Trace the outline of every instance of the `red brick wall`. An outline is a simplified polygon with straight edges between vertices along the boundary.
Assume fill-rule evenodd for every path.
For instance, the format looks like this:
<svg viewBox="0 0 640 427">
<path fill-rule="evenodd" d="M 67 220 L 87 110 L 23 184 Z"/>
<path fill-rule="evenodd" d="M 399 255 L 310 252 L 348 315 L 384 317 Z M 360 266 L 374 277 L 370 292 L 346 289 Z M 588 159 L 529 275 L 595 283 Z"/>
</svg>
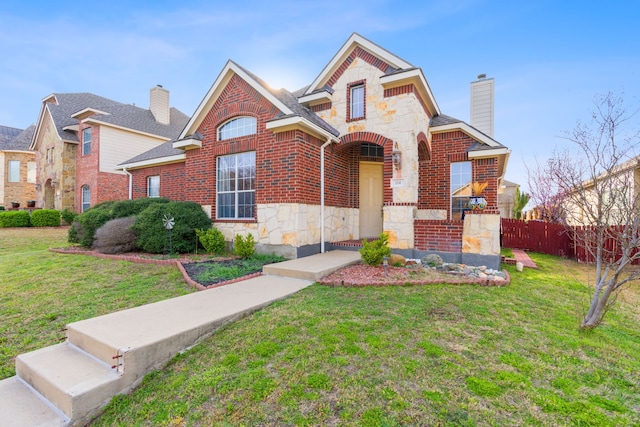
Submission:
<svg viewBox="0 0 640 427">
<path fill-rule="evenodd" d="M 115 200 L 123 200 L 128 198 L 128 176 L 123 174 L 110 173 L 104 172 L 99 172 L 97 180 L 98 183 L 97 188 L 97 193 L 95 203 L 92 199 L 92 205 L 106 201 Z M 92 197 L 93 199 L 95 193 L 92 187 Z"/>
<path fill-rule="evenodd" d="M 147 197 L 147 178 L 150 176 L 160 175 L 160 196 L 171 200 L 182 201 L 187 201 L 185 191 L 185 167 L 184 163 L 175 163 L 155 167 L 133 170 L 131 172 L 133 178 L 132 185 L 132 198 L 136 199 L 139 198 Z M 126 189 L 128 190 L 128 180 Z"/>
<path fill-rule="evenodd" d="M 451 221 L 417 220 L 414 222 L 415 244 L 415 249 L 457 253 L 461 252 L 462 246 L 463 221 L 459 220 Z"/>
<path fill-rule="evenodd" d="M 451 162 L 468 161 L 467 149 L 476 141 L 461 131 L 452 131 L 433 135 L 431 146 L 431 161 L 420 162 L 418 206 L 421 209 L 441 209 L 450 210 L 450 166 Z M 497 158 L 489 158 L 472 160 L 472 181 L 488 182 L 488 186 L 483 193 L 487 201 L 487 210 L 492 211 L 497 210 L 497 179 L 498 165 Z"/>
</svg>

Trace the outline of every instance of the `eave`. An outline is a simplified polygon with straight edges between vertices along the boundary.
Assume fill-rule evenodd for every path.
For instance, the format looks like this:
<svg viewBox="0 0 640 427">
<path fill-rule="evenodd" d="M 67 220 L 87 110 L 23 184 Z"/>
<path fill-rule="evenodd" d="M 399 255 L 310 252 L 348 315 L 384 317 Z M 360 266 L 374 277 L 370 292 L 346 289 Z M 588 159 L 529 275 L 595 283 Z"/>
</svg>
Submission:
<svg viewBox="0 0 640 427">
<path fill-rule="evenodd" d="M 99 125 L 113 128 L 141 135 L 146 136 L 164 141 L 168 141 L 171 139 L 166 137 L 137 130 L 125 127 L 102 121 L 89 117 L 82 123 L 90 124 Z"/>
<path fill-rule="evenodd" d="M 441 113 L 434 96 L 421 70 L 419 69 L 412 69 L 405 71 L 383 76 L 380 78 L 380 82 L 384 89 L 390 89 L 401 86 L 412 84 L 416 87 L 420 96 L 427 106 L 432 117 Z"/>
<path fill-rule="evenodd" d="M 162 157 L 124 164 L 118 165 L 115 170 L 130 170 L 148 167 L 153 166 L 157 166 L 169 164 L 176 163 L 184 162 L 186 158 L 186 154 L 179 154 L 177 155 Z"/>
<path fill-rule="evenodd" d="M 292 116 L 279 119 L 276 119 L 266 122 L 266 129 L 273 131 L 274 133 L 278 133 L 291 130 L 296 130 L 298 129 L 310 134 L 323 140 L 331 140 L 335 142 L 339 141 L 335 136 L 325 130 L 303 118 L 299 116 Z"/>
<path fill-rule="evenodd" d="M 311 94 L 302 96 L 298 98 L 299 103 L 309 106 L 317 105 L 329 102 L 332 102 L 332 94 L 328 91 L 325 90 L 317 92 Z"/>
<path fill-rule="evenodd" d="M 186 138 L 173 142 L 173 144 L 172 145 L 174 149 L 178 149 L 189 150 L 199 148 L 203 147 L 202 146 L 202 141 L 198 139 L 194 138 Z"/>
</svg>

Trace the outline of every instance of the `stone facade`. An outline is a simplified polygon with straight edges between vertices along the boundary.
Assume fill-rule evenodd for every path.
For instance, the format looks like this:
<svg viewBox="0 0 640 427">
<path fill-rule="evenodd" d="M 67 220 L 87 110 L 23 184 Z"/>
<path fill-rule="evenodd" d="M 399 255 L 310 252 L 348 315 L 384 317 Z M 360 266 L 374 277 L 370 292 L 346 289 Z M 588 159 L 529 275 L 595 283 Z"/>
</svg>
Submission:
<svg viewBox="0 0 640 427">
<path fill-rule="evenodd" d="M 20 207 L 26 207 L 29 200 L 35 200 L 35 187 L 33 182 L 28 182 L 27 176 L 28 168 L 28 163 L 32 162 L 35 163 L 35 153 L 26 151 L 0 151 L 0 173 L 2 177 L 2 186 L 0 189 L 0 205 L 8 209 L 11 205 L 11 201 L 20 203 Z M 9 161 L 18 161 L 20 166 L 19 182 L 9 182 Z"/>
</svg>

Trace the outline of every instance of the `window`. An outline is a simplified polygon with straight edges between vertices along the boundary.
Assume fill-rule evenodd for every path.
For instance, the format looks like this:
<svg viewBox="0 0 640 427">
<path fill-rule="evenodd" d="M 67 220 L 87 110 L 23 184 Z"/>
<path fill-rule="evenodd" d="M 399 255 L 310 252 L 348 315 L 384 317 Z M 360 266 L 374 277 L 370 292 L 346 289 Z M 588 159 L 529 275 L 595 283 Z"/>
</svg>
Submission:
<svg viewBox="0 0 640 427">
<path fill-rule="evenodd" d="M 457 220 L 462 219 L 462 213 L 469 207 L 467 207 L 471 193 L 471 189 L 472 167 L 471 162 L 459 162 L 451 163 L 450 170 L 451 206 L 451 219 Z"/>
<path fill-rule="evenodd" d="M 363 83 L 354 85 L 349 87 L 350 93 L 350 112 L 349 119 L 351 120 L 363 118 L 365 117 L 365 87 Z"/>
<path fill-rule="evenodd" d="M 81 212 L 83 212 L 90 208 L 90 188 L 88 185 L 84 185 L 81 189 L 81 198 L 82 196 L 81 205 Z"/>
<path fill-rule="evenodd" d="M 217 218 L 222 219 L 250 219 L 254 218 L 255 196 L 256 161 L 255 152 L 248 152 L 238 154 L 218 157 L 217 166 Z"/>
<path fill-rule="evenodd" d="M 16 160 L 11 160 L 8 162 L 9 168 L 8 182 L 20 182 L 20 161 Z"/>
<path fill-rule="evenodd" d="M 380 145 L 369 143 L 362 143 L 360 147 L 360 153 L 361 157 L 365 157 L 382 159 L 384 156 L 384 148 Z"/>
<path fill-rule="evenodd" d="M 36 162 L 27 162 L 27 182 L 30 183 L 35 183 L 36 181 Z"/>
<path fill-rule="evenodd" d="M 218 128 L 218 140 L 220 141 L 243 136 L 255 134 L 257 133 L 257 120 L 253 117 L 241 117 L 229 121 Z"/>
<path fill-rule="evenodd" d="M 151 176 L 147 177 L 147 197 L 153 198 L 157 198 L 160 197 L 160 176 L 156 175 L 157 176 Z"/>
<path fill-rule="evenodd" d="M 91 152 L 91 128 L 86 128 L 83 130 L 82 137 L 82 155 L 89 155 Z"/>
</svg>

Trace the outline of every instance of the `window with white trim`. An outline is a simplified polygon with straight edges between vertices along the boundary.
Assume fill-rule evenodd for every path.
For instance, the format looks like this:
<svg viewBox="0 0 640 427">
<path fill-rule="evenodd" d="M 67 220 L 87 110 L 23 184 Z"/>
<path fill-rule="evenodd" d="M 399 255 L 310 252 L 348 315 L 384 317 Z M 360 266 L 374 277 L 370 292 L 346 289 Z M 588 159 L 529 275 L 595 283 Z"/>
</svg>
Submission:
<svg viewBox="0 0 640 427">
<path fill-rule="evenodd" d="M 147 197 L 153 198 L 157 198 L 160 197 L 160 178 L 159 174 L 154 176 L 148 176 L 147 179 Z"/>
<path fill-rule="evenodd" d="M 85 128 L 82 133 L 82 155 L 89 155 L 91 152 L 91 128 Z"/>
<path fill-rule="evenodd" d="M 10 160 L 8 163 L 8 182 L 20 182 L 20 161 L 16 160 Z"/>
<path fill-rule="evenodd" d="M 237 154 L 218 157 L 217 162 L 217 219 L 254 219 L 255 208 L 256 152 L 246 152 Z"/>
<path fill-rule="evenodd" d="M 364 84 L 359 84 L 350 87 L 350 119 L 357 119 L 365 117 L 365 102 L 364 98 L 365 92 L 365 88 Z"/>
<path fill-rule="evenodd" d="M 464 162 L 455 162 L 450 164 L 450 178 L 451 200 L 451 219 L 456 220 L 462 219 L 463 212 L 468 209 L 468 205 L 471 194 L 472 164 L 469 160 Z"/>
<path fill-rule="evenodd" d="M 90 208 L 90 189 L 89 185 L 85 185 L 81 187 L 81 212 L 83 212 Z"/>
<path fill-rule="evenodd" d="M 257 120 L 253 117 L 240 117 L 228 121 L 218 128 L 218 140 L 220 141 L 243 136 L 255 134 L 257 133 Z"/>
</svg>

